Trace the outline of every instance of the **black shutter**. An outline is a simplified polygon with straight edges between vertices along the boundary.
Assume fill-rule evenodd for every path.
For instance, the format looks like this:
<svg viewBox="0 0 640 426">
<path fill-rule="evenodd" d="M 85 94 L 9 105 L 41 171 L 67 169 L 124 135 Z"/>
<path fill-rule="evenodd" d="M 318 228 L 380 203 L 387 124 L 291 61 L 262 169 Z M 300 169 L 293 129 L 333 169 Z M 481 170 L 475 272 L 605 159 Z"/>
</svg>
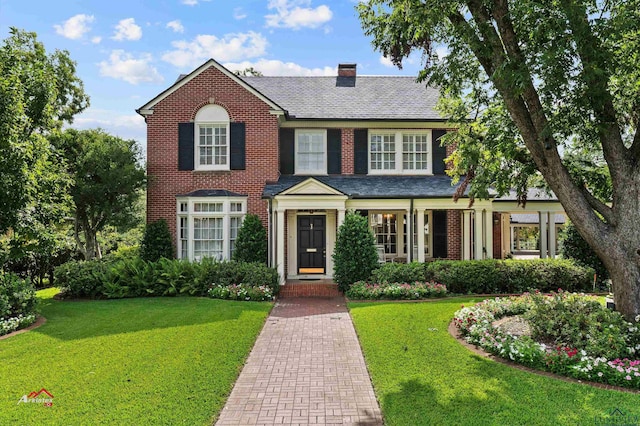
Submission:
<svg viewBox="0 0 640 426">
<path fill-rule="evenodd" d="M 433 153 L 432 157 L 433 165 L 433 174 L 445 174 L 445 166 L 444 159 L 447 157 L 446 152 L 446 146 L 440 146 L 439 138 L 446 134 L 446 130 L 440 129 L 433 129 L 432 132 L 432 145 Z"/>
<path fill-rule="evenodd" d="M 354 174 L 368 174 L 368 129 L 354 129 Z"/>
<path fill-rule="evenodd" d="M 246 151 L 245 142 L 245 123 L 241 122 L 230 123 L 230 170 L 245 170 L 246 166 L 245 155 Z"/>
<path fill-rule="evenodd" d="M 435 210 L 432 214 L 433 222 L 432 226 L 433 234 L 433 258 L 448 258 L 447 243 L 447 211 L 441 210 Z"/>
<path fill-rule="evenodd" d="M 194 170 L 194 134 L 195 130 L 194 123 L 178 123 L 178 170 Z"/>
<path fill-rule="evenodd" d="M 341 129 L 327 129 L 327 156 L 328 160 L 327 171 L 328 174 L 341 174 L 342 171 L 341 166 L 341 150 L 342 146 L 341 141 Z"/>
<path fill-rule="evenodd" d="M 294 174 L 294 165 L 295 167 L 294 159 L 294 129 L 285 128 L 281 128 L 279 132 L 279 145 L 280 167 L 280 174 Z"/>
</svg>

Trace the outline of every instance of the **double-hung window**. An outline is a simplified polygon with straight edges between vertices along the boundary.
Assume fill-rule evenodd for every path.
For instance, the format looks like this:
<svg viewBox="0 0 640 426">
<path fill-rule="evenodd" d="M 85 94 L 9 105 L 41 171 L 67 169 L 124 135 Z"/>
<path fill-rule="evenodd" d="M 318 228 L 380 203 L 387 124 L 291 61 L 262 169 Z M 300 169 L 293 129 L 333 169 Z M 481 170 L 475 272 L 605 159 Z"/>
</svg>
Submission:
<svg viewBox="0 0 640 426">
<path fill-rule="evenodd" d="M 297 129 L 295 139 L 295 170 L 296 174 L 327 174 L 327 135 L 326 130 L 313 130 Z"/>
<path fill-rule="evenodd" d="M 212 258 L 218 260 L 231 259 L 235 245 L 238 232 L 246 211 L 246 198 L 232 197 L 185 197 L 178 199 L 177 207 L 178 253 L 180 258 L 192 260 L 200 260 L 204 258 Z"/>
<path fill-rule="evenodd" d="M 199 110 L 195 118 L 195 170 L 229 170 L 229 116 L 225 109 L 217 105 L 207 105 Z"/>
<path fill-rule="evenodd" d="M 370 130 L 369 135 L 369 173 L 374 174 L 432 174 L 431 131 L 391 130 Z"/>
</svg>

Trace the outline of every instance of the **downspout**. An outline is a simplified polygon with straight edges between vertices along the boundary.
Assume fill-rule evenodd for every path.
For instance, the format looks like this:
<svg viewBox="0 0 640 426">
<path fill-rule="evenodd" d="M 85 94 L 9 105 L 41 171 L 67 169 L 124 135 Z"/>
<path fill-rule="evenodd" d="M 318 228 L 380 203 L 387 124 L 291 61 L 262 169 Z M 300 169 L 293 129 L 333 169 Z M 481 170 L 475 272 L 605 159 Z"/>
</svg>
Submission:
<svg viewBox="0 0 640 426">
<path fill-rule="evenodd" d="M 272 200 L 270 197 L 268 200 L 268 266 L 272 268 L 274 264 L 273 261 L 273 227 L 272 222 L 273 218 L 272 211 Z"/>
</svg>

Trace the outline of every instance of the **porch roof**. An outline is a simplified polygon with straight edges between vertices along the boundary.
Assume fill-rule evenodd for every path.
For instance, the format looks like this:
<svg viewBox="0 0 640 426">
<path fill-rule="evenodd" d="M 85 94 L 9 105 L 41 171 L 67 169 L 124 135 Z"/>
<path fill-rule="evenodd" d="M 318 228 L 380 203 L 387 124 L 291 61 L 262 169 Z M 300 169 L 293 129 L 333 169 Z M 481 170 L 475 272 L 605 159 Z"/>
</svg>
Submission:
<svg viewBox="0 0 640 426">
<path fill-rule="evenodd" d="M 263 198 L 272 198 L 293 187 L 311 178 L 332 188 L 353 199 L 362 198 L 372 199 L 381 198 L 452 198 L 460 184 L 452 185 L 452 178 L 444 175 L 416 176 L 387 176 L 355 175 L 315 176 L 288 176 L 281 176 L 277 182 L 267 182 L 263 192 Z M 467 189 L 465 196 L 469 193 Z"/>
</svg>

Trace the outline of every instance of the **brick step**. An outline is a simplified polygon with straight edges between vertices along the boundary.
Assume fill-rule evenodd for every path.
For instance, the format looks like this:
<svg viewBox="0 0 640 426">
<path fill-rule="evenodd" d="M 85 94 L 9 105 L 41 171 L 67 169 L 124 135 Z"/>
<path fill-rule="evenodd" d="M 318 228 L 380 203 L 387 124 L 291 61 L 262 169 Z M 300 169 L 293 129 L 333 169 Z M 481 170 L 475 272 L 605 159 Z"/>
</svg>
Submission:
<svg viewBox="0 0 640 426">
<path fill-rule="evenodd" d="M 319 283 L 307 282 L 301 283 L 295 282 L 297 283 L 288 283 L 280 288 L 279 298 L 304 297 L 337 297 L 342 296 L 342 292 L 339 291 L 337 284 L 331 283 Z"/>
</svg>

